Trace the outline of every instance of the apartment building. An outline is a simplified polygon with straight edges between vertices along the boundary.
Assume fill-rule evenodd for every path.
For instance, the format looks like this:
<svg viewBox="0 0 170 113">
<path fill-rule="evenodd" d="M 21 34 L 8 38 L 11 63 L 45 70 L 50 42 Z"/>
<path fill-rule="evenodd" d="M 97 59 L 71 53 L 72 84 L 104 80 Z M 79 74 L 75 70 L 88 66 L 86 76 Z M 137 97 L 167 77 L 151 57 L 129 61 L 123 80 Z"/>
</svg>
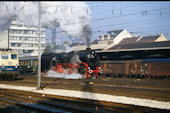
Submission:
<svg viewBox="0 0 170 113">
<path fill-rule="evenodd" d="M 18 52 L 20 56 L 37 56 L 38 54 L 39 39 L 38 32 L 38 28 L 34 27 L 28 27 L 23 24 L 24 23 L 18 23 L 17 21 L 13 21 L 10 26 L 9 29 L 4 31 L 0 33 L 0 48 L 8 48 Z M 44 50 L 46 45 L 46 41 L 45 39 L 46 37 L 45 32 L 45 28 L 41 28 L 41 54 Z"/>
</svg>

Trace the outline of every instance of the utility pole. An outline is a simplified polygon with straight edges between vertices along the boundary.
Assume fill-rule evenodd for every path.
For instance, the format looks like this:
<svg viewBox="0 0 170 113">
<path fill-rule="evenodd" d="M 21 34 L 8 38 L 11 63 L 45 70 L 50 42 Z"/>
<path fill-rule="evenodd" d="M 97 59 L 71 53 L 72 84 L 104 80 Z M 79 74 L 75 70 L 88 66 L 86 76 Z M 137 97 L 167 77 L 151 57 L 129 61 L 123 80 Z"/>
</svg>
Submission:
<svg viewBox="0 0 170 113">
<path fill-rule="evenodd" d="M 40 2 L 39 0 L 39 4 L 38 15 L 39 13 L 38 19 L 39 33 L 39 42 L 38 55 L 38 72 L 37 79 L 38 77 L 37 82 L 37 90 L 41 89 L 41 83 L 40 85 L 41 79 L 41 26 L 40 22 L 41 18 L 40 20 L 41 16 L 40 9 Z"/>
</svg>

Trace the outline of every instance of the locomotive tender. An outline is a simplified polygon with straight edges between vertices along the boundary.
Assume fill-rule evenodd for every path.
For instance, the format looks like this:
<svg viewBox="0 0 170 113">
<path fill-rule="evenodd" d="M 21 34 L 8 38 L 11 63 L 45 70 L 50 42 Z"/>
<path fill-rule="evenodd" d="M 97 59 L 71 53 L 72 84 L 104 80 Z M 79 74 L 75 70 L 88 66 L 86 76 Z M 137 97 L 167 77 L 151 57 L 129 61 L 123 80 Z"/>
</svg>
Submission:
<svg viewBox="0 0 170 113">
<path fill-rule="evenodd" d="M 7 51 L 0 51 L 0 79 L 7 80 L 12 80 L 16 79 L 16 78 L 18 75 L 18 64 L 19 66 L 18 54 L 17 52 Z"/>
<path fill-rule="evenodd" d="M 51 70 L 55 71 L 59 73 L 68 73 L 66 74 L 78 73 L 84 76 L 83 77 L 83 78 L 87 78 L 96 77 L 100 76 L 103 72 L 103 71 L 100 66 L 99 67 L 98 60 L 99 60 L 97 55 L 96 55 L 95 51 L 93 51 L 89 48 L 86 49 L 88 50 L 76 52 L 64 53 L 59 54 L 59 53 L 44 54 L 43 53 L 41 58 L 42 58 L 41 62 L 42 66 L 41 67 L 41 71 L 46 72 L 49 70 Z"/>
</svg>

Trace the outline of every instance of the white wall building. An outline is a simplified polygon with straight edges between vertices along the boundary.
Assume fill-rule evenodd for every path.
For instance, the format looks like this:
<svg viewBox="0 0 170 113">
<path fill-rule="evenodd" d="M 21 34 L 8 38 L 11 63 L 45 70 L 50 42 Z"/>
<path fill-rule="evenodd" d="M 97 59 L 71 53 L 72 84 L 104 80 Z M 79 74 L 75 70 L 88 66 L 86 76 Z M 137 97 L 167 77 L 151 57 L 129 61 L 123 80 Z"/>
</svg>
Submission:
<svg viewBox="0 0 170 113">
<path fill-rule="evenodd" d="M 0 33 L 0 47 L 1 49 L 5 49 L 8 48 L 18 52 L 20 56 L 37 56 L 38 54 L 38 46 L 39 42 L 38 32 L 38 28 L 32 27 L 23 26 L 25 25 L 22 23 L 18 23 L 15 21 L 13 21 L 9 29 L 4 31 Z M 45 48 L 46 44 L 45 37 L 46 37 L 45 32 L 45 28 L 41 28 L 41 52 L 43 52 Z"/>
<path fill-rule="evenodd" d="M 132 34 L 131 36 L 130 33 L 125 29 L 121 30 L 108 31 L 108 35 L 107 33 L 108 37 L 106 39 L 107 40 L 110 41 L 108 40 L 112 40 L 114 42 L 110 44 L 106 47 L 103 49 L 108 49 L 114 46 L 119 43 L 119 42 L 125 38 L 132 38 Z M 105 40 L 105 37 L 104 38 L 100 38 L 104 40 Z"/>
</svg>

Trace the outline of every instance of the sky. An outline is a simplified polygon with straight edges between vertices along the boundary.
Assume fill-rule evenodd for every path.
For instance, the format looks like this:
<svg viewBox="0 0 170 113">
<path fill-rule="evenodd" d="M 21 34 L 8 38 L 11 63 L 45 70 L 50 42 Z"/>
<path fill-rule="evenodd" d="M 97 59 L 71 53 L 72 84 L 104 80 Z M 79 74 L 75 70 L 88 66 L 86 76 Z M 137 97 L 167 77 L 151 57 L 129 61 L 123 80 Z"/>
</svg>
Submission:
<svg viewBox="0 0 170 113">
<path fill-rule="evenodd" d="M 91 23 L 90 28 L 91 26 L 92 32 L 91 41 L 97 39 L 99 39 L 99 35 L 106 34 L 107 32 L 108 31 L 113 30 L 126 29 L 131 35 L 136 36 L 144 36 L 162 34 L 169 40 L 170 40 L 170 1 L 141 1 L 143 2 L 137 1 L 103 1 L 105 2 L 99 1 L 87 1 L 85 2 L 89 7 L 91 12 L 90 17 L 91 15 Z M 60 28 L 56 28 L 57 30 L 56 36 L 57 38 L 57 44 L 61 44 L 61 42 L 66 41 L 71 41 L 69 42 L 73 41 L 61 32 Z M 47 35 L 47 43 L 51 41 L 50 36 L 51 38 L 51 29 L 48 29 L 46 33 Z"/>
</svg>

